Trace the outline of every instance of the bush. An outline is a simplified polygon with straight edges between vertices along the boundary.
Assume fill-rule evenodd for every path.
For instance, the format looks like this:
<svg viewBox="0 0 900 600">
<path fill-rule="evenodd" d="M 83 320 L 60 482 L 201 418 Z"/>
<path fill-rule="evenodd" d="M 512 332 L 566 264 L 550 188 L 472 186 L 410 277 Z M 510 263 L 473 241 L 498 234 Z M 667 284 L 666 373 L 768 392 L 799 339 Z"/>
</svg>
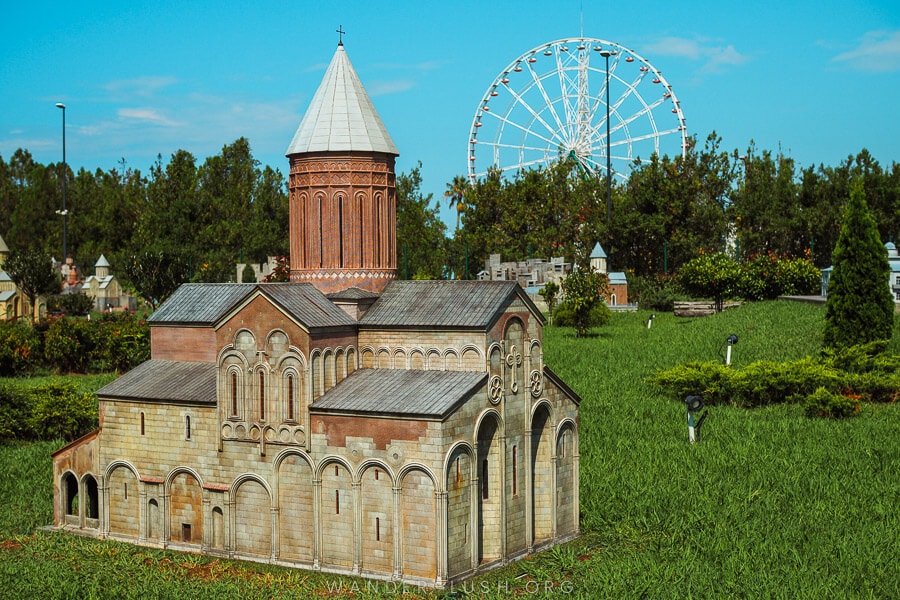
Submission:
<svg viewBox="0 0 900 600">
<path fill-rule="evenodd" d="M 686 293 L 696 298 L 712 298 L 717 312 L 721 312 L 725 301 L 735 296 L 738 292 L 741 279 L 741 270 L 737 262 L 724 253 L 719 252 L 711 254 L 702 254 L 681 266 L 678 275 L 678 281 Z"/>
<path fill-rule="evenodd" d="M 95 357 L 94 353 L 98 345 L 98 328 L 86 320 L 70 317 L 48 318 L 49 324 L 44 339 L 44 361 L 50 368 L 59 373 L 87 373 L 92 362 Z"/>
<path fill-rule="evenodd" d="M 555 326 L 568 327 L 577 327 L 576 320 L 576 315 L 570 303 L 565 300 L 557 305 L 553 313 L 553 321 Z M 597 304 L 591 309 L 585 324 L 585 329 L 602 326 L 607 324 L 611 317 L 611 311 L 605 303 L 602 302 Z"/>
<path fill-rule="evenodd" d="M 48 310 L 53 313 L 76 316 L 84 316 L 90 313 L 94 305 L 94 300 L 90 297 L 84 294 L 78 293 L 60 294 L 48 298 Z"/>
<path fill-rule="evenodd" d="M 823 387 L 819 387 L 811 394 L 806 397 L 803 403 L 807 416 L 816 417 L 846 418 L 857 414 L 860 409 L 860 397 L 852 394 L 845 395 L 834 393 Z"/>
<path fill-rule="evenodd" d="M 104 313 L 97 321 L 95 326 L 99 328 L 99 346 L 94 364 L 99 371 L 106 372 L 111 371 L 122 372 L 127 371 L 150 358 L 149 329 L 145 321 L 129 313 Z"/>
<path fill-rule="evenodd" d="M 19 439 L 33 437 L 28 424 L 30 416 L 30 398 L 26 391 L 15 385 L 5 384 L 0 387 L 0 439 Z"/>
<path fill-rule="evenodd" d="M 817 293 L 820 287 L 821 273 L 809 259 L 790 259 L 771 253 L 755 256 L 743 264 L 738 289 L 738 295 L 747 300 L 761 300 L 774 299 L 783 295 L 808 295 Z"/>
<path fill-rule="evenodd" d="M 659 275 L 655 276 L 630 276 L 629 281 L 629 299 L 637 303 L 641 308 L 661 312 L 673 312 L 675 302 L 682 297 L 683 293 L 679 286 L 676 278 L 668 276 Z"/>
<path fill-rule="evenodd" d="M 79 392 L 75 384 L 66 382 L 48 384 L 31 389 L 31 415 L 28 421 L 31 431 L 40 439 L 48 440 L 60 438 L 70 440 L 77 438 L 96 428 L 98 421 L 98 411 L 96 398 L 92 393 Z"/>
<path fill-rule="evenodd" d="M 895 402 L 900 394 L 900 358 L 894 357 L 887 358 L 877 353 L 879 344 L 871 344 L 825 354 L 817 358 L 809 357 L 789 362 L 756 361 L 742 370 L 711 362 L 691 362 L 654 373 L 647 380 L 665 389 L 680 400 L 689 395 L 701 395 L 707 405 L 727 403 L 742 407 L 754 407 L 786 402 L 799 402 L 807 406 L 812 396 L 818 394 L 815 406 L 832 416 L 846 416 L 846 411 L 862 401 L 881 402 Z M 837 399 L 827 400 L 819 389 L 853 402 Z"/>
<path fill-rule="evenodd" d="M 0 375 L 5 377 L 23 375 L 31 372 L 39 355 L 40 339 L 36 332 L 29 324 L 18 321 L 0 321 Z"/>
</svg>

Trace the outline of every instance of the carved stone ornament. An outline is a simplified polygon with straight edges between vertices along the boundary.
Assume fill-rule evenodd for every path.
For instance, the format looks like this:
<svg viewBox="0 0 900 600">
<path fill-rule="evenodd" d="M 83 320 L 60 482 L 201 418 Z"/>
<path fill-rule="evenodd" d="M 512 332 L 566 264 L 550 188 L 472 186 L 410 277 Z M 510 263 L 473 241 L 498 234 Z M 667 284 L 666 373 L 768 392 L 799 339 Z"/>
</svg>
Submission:
<svg viewBox="0 0 900 600">
<path fill-rule="evenodd" d="M 543 390 L 542 375 L 540 371 L 535 370 L 530 373 L 530 388 L 532 396 L 536 397 L 540 396 Z"/>
<path fill-rule="evenodd" d="M 499 404 L 499 403 L 502 398 L 503 387 L 501 377 L 495 375 L 490 378 L 488 389 L 488 396 L 491 403 L 495 405 Z"/>
</svg>

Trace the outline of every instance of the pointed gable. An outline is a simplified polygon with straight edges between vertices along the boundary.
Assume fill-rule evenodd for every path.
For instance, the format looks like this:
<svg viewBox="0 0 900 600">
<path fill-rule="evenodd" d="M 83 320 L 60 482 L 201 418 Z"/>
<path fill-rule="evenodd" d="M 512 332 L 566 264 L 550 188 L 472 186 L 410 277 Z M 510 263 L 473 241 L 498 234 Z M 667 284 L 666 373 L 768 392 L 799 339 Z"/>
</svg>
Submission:
<svg viewBox="0 0 900 600">
<path fill-rule="evenodd" d="M 288 148 L 286 156 L 313 152 L 352 151 L 379 152 L 394 155 L 400 155 L 349 60 L 342 44 L 340 44 Z"/>
</svg>

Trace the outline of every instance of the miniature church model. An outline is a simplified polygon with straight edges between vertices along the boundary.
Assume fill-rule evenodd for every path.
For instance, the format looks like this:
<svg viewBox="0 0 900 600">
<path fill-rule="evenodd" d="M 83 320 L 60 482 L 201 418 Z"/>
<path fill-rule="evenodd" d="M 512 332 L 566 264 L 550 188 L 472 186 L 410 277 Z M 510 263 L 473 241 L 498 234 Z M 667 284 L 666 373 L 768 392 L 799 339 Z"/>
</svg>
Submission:
<svg viewBox="0 0 900 600">
<path fill-rule="evenodd" d="M 516 281 L 397 281 L 394 145 L 340 44 L 289 148 L 291 284 L 185 284 L 151 316 L 151 359 L 99 390 L 99 429 L 54 452 L 54 518 L 57 529 L 151 546 L 439 587 L 443 587 L 576 536 L 579 529 L 578 397 L 542 361 L 542 316 Z"/>
</svg>

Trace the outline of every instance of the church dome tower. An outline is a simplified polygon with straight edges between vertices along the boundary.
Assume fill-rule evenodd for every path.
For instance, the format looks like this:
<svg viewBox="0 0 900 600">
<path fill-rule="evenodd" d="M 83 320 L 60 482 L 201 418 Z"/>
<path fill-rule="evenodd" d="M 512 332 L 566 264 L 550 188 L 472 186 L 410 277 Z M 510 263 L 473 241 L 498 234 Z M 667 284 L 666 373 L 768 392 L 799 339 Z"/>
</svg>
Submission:
<svg viewBox="0 0 900 600">
<path fill-rule="evenodd" d="M 347 56 L 343 44 L 339 43 L 337 50 L 286 152 L 290 162 L 289 190 L 290 196 L 290 281 L 312 283 L 326 294 L 354 287 L 378 293 L 397 276 L 395 176 L 394 165 L 398 152 Z"/>
</svg>

